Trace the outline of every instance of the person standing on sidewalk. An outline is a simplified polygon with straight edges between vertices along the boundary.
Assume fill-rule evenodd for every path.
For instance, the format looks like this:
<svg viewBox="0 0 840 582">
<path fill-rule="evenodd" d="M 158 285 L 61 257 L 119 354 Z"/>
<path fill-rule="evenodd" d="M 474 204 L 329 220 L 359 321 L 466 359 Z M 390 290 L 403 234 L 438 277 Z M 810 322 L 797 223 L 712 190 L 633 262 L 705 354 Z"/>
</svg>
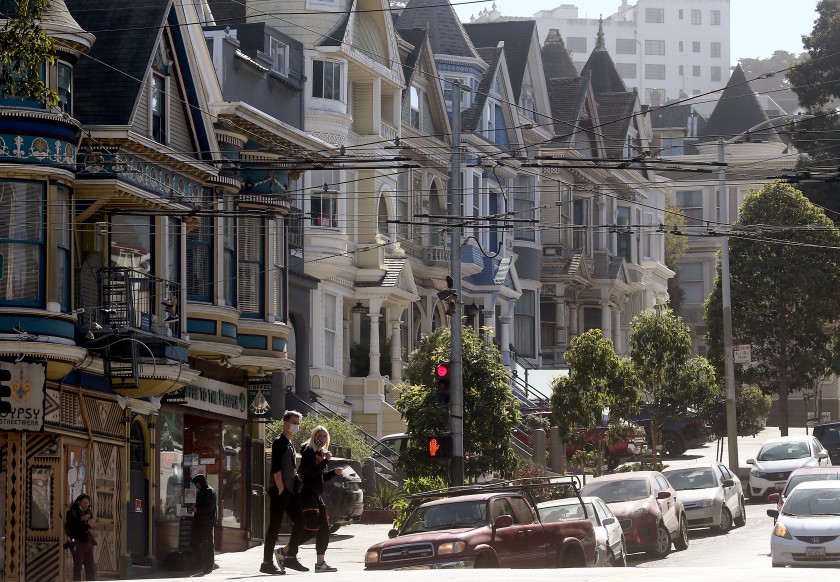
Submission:
<svg viewBox="0 0 840 582">
<path fill-rule="evenodd" d="M 191 543 L 193 554 L 198 567 L 203 574 L 209 574 L 213 572 L 215 555 L 214 540 L 214 530 L 217 519 L 217 499 L 215 491 L 208 483 L 205 475 L 199 474 L 191 480 L 197 489 L 196 496 L 196 502 L 192 509 L 193 513 L 192 536 Z"/>
<path fill-rule="evenodd" d="M 283 412 L 283 432 L 273 441 L 272 448 L 271 473 L 273 481 L 268 490 L 269 498 L 269 523 L 265 534 L 264 547 L 264 556 L 259 572 L 278 575 L 285 574 L 285 569 L 280 559 L 280 569 L 273 564 L 274 550 L 278 534 L 282 524 L 284 512 L 288 512 L 293 521 L 295 513 L 291 510 L 294 503 L 293 499 L 296 479 L 295 462 L 295 453 L 291 440 L 300 428 L 301 413 L 291 410 Z"/>
<path fill-rule="evenodd" d="M 309 570 L 300 564 L 297 557 L 298 548 L 315 534 L 316 540 L 316 556 L 315 573 L 336 572 L 337 568 L 328 565 L 324 560 L 330 537 L 330 527 L 326 505 L 321 497 L 325 482 L 343 473 L 341 467 L 326 471 L 331 455 L 329 451 L 330 437 L 325 427 L 317 426 L 313 431 L 309 440 L 302 448 L 300 466 L 298 471 L 303 483 L 298 499 L 302 518 L 295 522 L 289 544 L 279 550 L 278 561 L 293 569 L 305 571 Z"/>
<path fill-rule="evenodd" d="M 82 581 L 82 572 L 84 568 L 85 580 L 90 581 L 97 580 L 94 560 L 93 547 L 96 543 L 92 529 L 97 528 L 91 509 L 91 500 L 89 496 L 83 493 L 78 496 L 66 514 L 65 532 L 72 541 L 68 543 L 73 557 L 73 581 Z"/>
</svg>

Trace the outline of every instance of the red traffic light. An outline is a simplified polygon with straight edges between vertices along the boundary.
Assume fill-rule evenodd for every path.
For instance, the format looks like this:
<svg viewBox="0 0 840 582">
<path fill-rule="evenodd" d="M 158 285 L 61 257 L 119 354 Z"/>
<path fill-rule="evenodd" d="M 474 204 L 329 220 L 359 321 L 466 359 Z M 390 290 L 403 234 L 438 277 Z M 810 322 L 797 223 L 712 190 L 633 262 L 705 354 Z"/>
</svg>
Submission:
<svg viewBox="0 0 840 582">
<path fill-rule="evenodd" d="M 435 369 L 435 373 L 436 377 L 441 378 L 448 376 L 450 371 L 449 364 L 445 363 L 442 363 L 437 365 Z"/>
</svg>

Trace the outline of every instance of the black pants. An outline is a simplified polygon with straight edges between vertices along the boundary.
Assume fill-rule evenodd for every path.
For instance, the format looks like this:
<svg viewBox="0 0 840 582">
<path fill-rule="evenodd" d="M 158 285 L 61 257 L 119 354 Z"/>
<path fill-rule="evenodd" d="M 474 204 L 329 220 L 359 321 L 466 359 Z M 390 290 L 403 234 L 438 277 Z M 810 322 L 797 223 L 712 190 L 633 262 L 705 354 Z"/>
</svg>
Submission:
<svg viewBox="0 0 840 582">
<path fill-rule="evenodd" d="M 192 538 L 191 543 L 193 554 L 197 568 L 205 572 L 212 572 L 214 564 L 214 525 L 194 524 L 192 532 Z"/>
<path fill-rule="evenodd" d="M 319 498 L 319 514 L 318 527 L 317 532 L 306 528 L 306 518 L 297 519 L 294 524 L 290 538 L 288 556 L 296 556 L 300 545 L 307 542 L 315 535 L 316 541 L 316 555 L 324 555 L 328 546 L 330 535 L 330 527 L 328 516 L 327 509 L 323 502 Z M 303 512 L 302 507 L 297 510 Z"/>
<path fill-rule="evenodd" d="M 269 490 L 269 523 L 265 534 L 264 547 L 264 562 L 273 562 L 273 556 L 278 534 L 281 528 L 284 513 L 288 510 L 289 506 L 294 504 L 292 503 L 293 495 L 285 488 L 282 494 L 278 494 L 278 489 L 273 486 Z M 289 512 L 290 518 L 295 521 L 293 513 Z"/>
</svg>

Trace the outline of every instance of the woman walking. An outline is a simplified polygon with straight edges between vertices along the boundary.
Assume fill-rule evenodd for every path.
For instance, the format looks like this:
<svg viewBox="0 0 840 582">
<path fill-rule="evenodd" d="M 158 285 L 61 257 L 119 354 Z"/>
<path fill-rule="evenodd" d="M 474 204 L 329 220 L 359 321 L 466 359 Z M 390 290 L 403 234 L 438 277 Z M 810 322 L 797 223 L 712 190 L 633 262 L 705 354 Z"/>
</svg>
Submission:
<svg viewBox="0 0 840 582">
<path fill-rule="evenodd" d="M 85 573 L 85 580 L 90 581 L 96 580 L 96 575 L 93 551 L 93 546 L 97 544 L 92 531 L 96 526 L 91 509 L 91 498 L 85 493 L 79 495 L 71 506 L 66 515 L 65 530 L 68 536 L 72 540 L 71 551 L 73 559 L 73 581 L 82 581 L 82 569 Z"/>
<path fill-rule="evenodd" d="M 330 534 L 330 526 L 326 507 L 321 497 L 325 482 L 342 473 L 342 468 L 336 468 L 326 472 L 331 455 L 329 451 L 330 437 L 326 427 L 318 426 L 313 430 L 309 441 L 302 446 L 300 465 L 298 471 L 303 483 L 298 498 L 302 519 L 295 520 L 289 544 L 278 551 L 278 562 L 284 565 L 299 564 L 297 557 L 298 547 L 316 535 L 316 560 L 315 573 L 336 572 L 337 568 L 328 565 L 325 561 L 325 553 L 328 546 Z"/>
</svg>

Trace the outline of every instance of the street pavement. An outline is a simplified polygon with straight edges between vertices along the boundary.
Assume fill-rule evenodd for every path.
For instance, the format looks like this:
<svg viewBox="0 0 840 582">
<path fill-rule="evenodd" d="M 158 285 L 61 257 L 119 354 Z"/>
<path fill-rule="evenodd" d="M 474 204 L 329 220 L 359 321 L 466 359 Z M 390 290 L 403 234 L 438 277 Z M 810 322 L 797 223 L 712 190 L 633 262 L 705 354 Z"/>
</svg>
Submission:
<svg viewBox="0 0 840 582">
<path fill-rule="evenodd" d="M 768 504 L 762 502 L 748 504 L 748 521 L 745 527 L 735 529 L 724 535 L 718 535 L 706 530 L 692 531 L 689 549 L 683 552 L 672 552 L 663 560 L 653 560 L 642 554 L 631 556 L 626 569 L 572 569 L 562 572 L 565 579 L 578 581 L 597 580 L 639 580 L 697 582 L 723 576 L 742 580 L 800 580 L 812 575 L 824 575 L 826 571 L 818 572 L 802 569 L 795 571 L 771 567 L 769 556 L 769 538 L 773 521 L 765 515 Z M 471 574 L 458 571 L 364 572 L 364 553 L 370 545 L 387 537 L 388 525 L 358 525 L 344 526 L 332 536 L 326 556 L 326 561 L 340 570 L 330 576 L 341 578 L 342 582 L 398 580 L 402 582 L 424 582 L 463 581 Z M 262 557 L 262 546 L 247 551 L 217 554 L 218 569 L 203 578 L 234 580 L 264 580 L 270 577 L 258 571 Z M 739 473 L 745 478 L 749 470 L 746 460 L 755 457 L 764 440 L 781 435 L 777 427 L 768 427 L 755 437 L 739 437 Z M 672 468 L 711 463 L 716 457 L 716 443 L 707 443 L 701 447 L 689 450 L 679 458 L 666 460 L 666 466 Z M 507 570 L 483 570 L 482 582 L 508 582 L 513 574 Z M 299 554 L 302 563 L 313 569 L 315 558 L 314 543 L 303 545 Z M 529 570 L 528 578 L 534 580 L 555 580 L 558 574 L 554 569 Z M 286 576 L 310 576 L 313 572 L 302 573 L 288 570 Z M 791 428 L 789 434 L 805 434 L 805 428 Z M 723 459 L 727 463 L 727 445 L 724 440 Z M 277 544 L 284 544 L 288 536 L 279 536 Z M 195 578 L 178 578 L 167 576 L 170 580 L 191 580 Z"/>
</svg>

